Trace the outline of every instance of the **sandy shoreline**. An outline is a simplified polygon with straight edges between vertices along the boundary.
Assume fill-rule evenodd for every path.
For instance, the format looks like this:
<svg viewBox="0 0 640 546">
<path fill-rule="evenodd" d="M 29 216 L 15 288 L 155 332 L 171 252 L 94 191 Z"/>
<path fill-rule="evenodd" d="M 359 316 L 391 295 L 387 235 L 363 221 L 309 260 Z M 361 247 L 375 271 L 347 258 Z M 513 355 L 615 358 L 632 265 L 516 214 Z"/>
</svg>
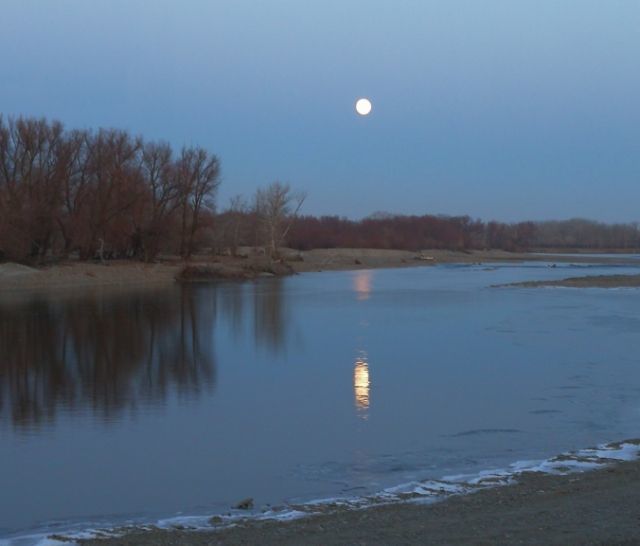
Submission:
<svg viewBox="0 0 640 546">
<path fill-rule="evenodd" d="M 496 287 L 523 287 L 527 288 L 544 287 L 559 287 L 582 288 L 627 288 L 640 287 L 640 275 L 591 275 L 593 276 L 573 277 L 560 280 L 546 281 L 528 281 L 503 285 L 496 285 Z"/>
<path fill-rule="evenodd" d="M 170 284 L 175 282 L 175 278 L 181 269 L 179 265 L 165 264 L 148 264 L 128 262 L 116 262 L 105 265 L 94 263 L 79 263 L 65 263 L 43 268 L 31 268 L 14 264 L 0 264 L 0 292 L 69 290 L 92 287 L 115 286 L 119 287 Z"/>
<path fill-rule="evenodd" d="M 127 261 L 111 261 L 104 264 L 92 262 L 67 262 L 41 268 L 32 268 L 16 264 L 0 264 L 0 292 L 27 290 L 52 290 L 104 286 L 168 285 L 173 283 L 186 266 L 207 268 L 211 269 L 209 279 L 247 279 L 262 275 L 262 270 L 269 271 L 264 258 L 256 257 L 244 258 L 219 257 L 213 258 L 199 257 L 187 263 L 177 260 L 166 260 L 151 264 Z M 307 272 L 426 266 L 447 263 L 474 263 L 540 261 L 558 263 L 640 264 L 639 260 L 620 254 L 608 257 L 568 256 L 534 253 L 513 253 L 502 251 L 466 251 L 426 250 L 418 253 L 409 251 L 364 249 L 318 249 L 305 252 L 287 251 L 287 266 L 297 273 Z M 525 286 L 533 286 L 538 284 L 525 284 Z"/>
<path fill-rule="evenodd" d="M 472 494 L 452 497 L 436 504 L 399 504 L 359 510 L 339 510 L 332 513 L 285 522 L 248 522 L 226 530 L 210 531 L 157 530 L 134 532 L 120 538 L 80 541 L 82 545 L 107 546 L 183 545 L 188 546 L 221 545 L 247 545 L 282 546 L 303 544 L 325 546 L 352 544 L 367 545 L 429 544 L 434 545 L 479 545 L 512 544 L 593 545 L 640 544 L 640 465 L 640 461 L 618 463 L 598 470 L 560 476 L 536 473 L 523 473 L 515 484 L 482 490 Z"/>
<path fill-rule="evenodd" d="M 304 261 L 290 263 L 299 272 L 333 270 L 346 270 L 370 268 L 411 267 L 429 265 L 460 263 L 473 264 L 509 262 L 513 263 L 529 261 L 557 263 L 640 264 L 640 260 L 629 255 L 619 253 L 603 256 L 547 254 L 543 253 L 509 252 L 498 250 L 474 251 L 426 250 L 418 252 L 395 250 L 353 249 L 317 249 L 301 253 Z"/>
</svg>

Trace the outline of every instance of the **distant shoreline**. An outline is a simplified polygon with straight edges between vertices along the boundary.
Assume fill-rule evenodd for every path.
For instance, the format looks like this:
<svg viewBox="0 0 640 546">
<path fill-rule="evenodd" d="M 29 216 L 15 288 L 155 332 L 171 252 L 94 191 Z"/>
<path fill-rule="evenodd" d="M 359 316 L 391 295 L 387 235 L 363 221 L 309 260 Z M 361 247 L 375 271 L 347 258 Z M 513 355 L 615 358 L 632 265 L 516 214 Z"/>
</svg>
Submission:
<svg viewBox="0 0 640 546">
<path fill-rule="evenodd" d="M 559 280 L 537 281 L 528 281 L 499 285 L 495 285 L 496 288 L 509 287 L 520 287 L 527 288 L 550 287 L 587 288 L 629 288 L 640 287 L 640 275 L 590 275 L 592 276 L 574 277 Z"/>
<path fill-rule="evenodd" d="M 425 250 L 420 252 L 396 250 L 360 249 L 318 249 L 301 252 L 286 249 L 284 265 L 267 266 L 264 257 L 255 254 L 245 258 L 221 257 L 198 257 L 185 263 L 177 258 L 151 263 L 128 261 L 109 261 L 104 264 L 93 262 L 66 262 L 40 268 L 35 268 L 9 263 L 0 263 L 0 293 L 10 291 L 44 291 L 113 286 L 169 285 L 174 283 L 186 267 L 205 270 L 201 276 L 191 280 L 251 279 L 262 276 L 278 276 L 291 273 L 428 266 L 446 263 L 475 263 L 539 261 L 558 263 L 640 264 L 639 260 L 618 253 L 607 256 L 588 256 L 535 253 L 519 253 L 496 250 L 482 251 Z M 615 282 L 626 282 L 623 276 L 616 276 L 609 279 L 607 286 L 616 286 Z M 547 286 L 552 284 L 546 281 L 518 284 L 518 286 Z M 567 282 L 566 286 L 589 286 L 572 279 L 552 283 Z M 635 284 L 623 286 L 640 286 L 640 280 L 633 280 Z"/>
</svg>

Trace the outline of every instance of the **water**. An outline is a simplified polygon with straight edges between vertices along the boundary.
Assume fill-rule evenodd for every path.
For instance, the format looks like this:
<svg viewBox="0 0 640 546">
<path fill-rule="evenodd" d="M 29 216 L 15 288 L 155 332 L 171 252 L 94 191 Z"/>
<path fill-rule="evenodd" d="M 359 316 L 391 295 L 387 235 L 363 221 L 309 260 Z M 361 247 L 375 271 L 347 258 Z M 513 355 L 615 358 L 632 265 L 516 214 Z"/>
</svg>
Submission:
<svg viewBox="0 0 640 546">
<path fill-rule="evenodd" d="M 259 505 L 343 495 L 359 495 L 409 481 L 498 467 L 523 459 L 544 458 L 564 451 L 640 435 L 640 369 L 637 349 L 640 336 L 640 290 L 489 288 L 493 284 L 569 277 L 584 274 L 640 273 L 640 267 L 560 265 L 554 269 L 539 263 L 480 266 L 443 266 L 407 269 L 306 274 L 290 278 L 127 291 L 94 291 L 55 295 L 5 295 L 0 304 L 0 536 L 13 536 L 41 530 L 153 520 L 178 514 L 220 513 L 247 496 Z"/>
</svg>

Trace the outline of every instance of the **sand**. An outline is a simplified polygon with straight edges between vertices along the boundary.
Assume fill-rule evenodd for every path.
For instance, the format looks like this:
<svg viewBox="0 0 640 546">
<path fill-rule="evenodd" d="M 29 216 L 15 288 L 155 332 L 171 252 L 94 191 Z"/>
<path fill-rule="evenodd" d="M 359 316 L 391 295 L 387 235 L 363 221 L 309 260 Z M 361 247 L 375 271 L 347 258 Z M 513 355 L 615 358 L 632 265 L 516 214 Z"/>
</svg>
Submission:
<svg viewBox="0 0 640 546">
<path fill-rule="evenodd" d="M 530 281 L 500 285 L 496 285 L 496 287 L 525 287 L 529 288 L 542 287 L 561 287 L 584 288 L 621 288 L 640 287 L 640 275 L 601 275 L 599 276 L 593 276 L 573 277 L 560 280 L 546 281 Z"/>
<path fill-rule="evenodd" d="M 0 292 L 23 290 L 57 290 L 101 286 L 129 286 L 171 284 L 178 278 L 185 267 L 211 267 L 212 274 L 208 280 L 221 279 L 246 279 L 261 276 L 267 268 L 264 257 L 247 249 L 245 258 L 197 256 L 188 262 L 169 257 L 152 264 L 128 261 L 109 261 L 104 264 L 92 262 L 64 262 L 41 268 L 8 263 L 0 264 Z M 318 249 L 304 252 L 282 249 L 287 264 L 296 272 L 299 272 L 428 266 L 444 263 L 487 263 L 533 261 L 583 263 L 639 263 L 622 254 L 610 257 L 544 255 L 536 253 L 513 253 L 502 251 L 468 251 L 426 250 L 419 252 L 394 250 L 358 249 Z M 287 268 L 280 268 L 282 273 L 276 269 L 277 274 L 285 274 Z"/>
<path fill-rule="evenodd" d="M 42 268 L 29 268 L 15 264 L 0 264 L 0 292 L 9 292 L 25 290 L 64 290 L 98 286 L 122 286 L 173 283 L 180 269 L 179 265 L 162 263 L 156 264 L 149 264 L 121 261 L 114 261 L 104 265 L 97 263 L 70 262 Z"/>
<path fill-rule="evenodd" d="M 509 252 L 499 250 L 475 251 L 427 250 L 417 252 L 394 250 L 360 249 L 316 249 L 298 254 L 304 259 L 300 262 L 290 262 L 298 272 L 311 271 L 342 270 L 376 268 L 405 267 L 431 265 L 446 263 L 473 263 L 477 264 L 488 263 L 533 261 L 559 263 L 640 264 L 640 260 L 621 254 L 594 257 L 586 255 L 582 256 L 535 253 Z"/>
</svg>

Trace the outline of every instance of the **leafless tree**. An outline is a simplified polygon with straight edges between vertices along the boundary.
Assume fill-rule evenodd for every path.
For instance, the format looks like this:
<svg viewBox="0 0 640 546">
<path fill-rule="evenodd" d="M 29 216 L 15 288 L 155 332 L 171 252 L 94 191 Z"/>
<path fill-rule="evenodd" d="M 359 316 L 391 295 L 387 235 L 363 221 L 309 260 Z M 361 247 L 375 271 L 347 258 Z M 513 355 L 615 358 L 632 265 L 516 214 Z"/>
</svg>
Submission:
<svg viewBox="0 0 640 546">
<path fill-rule="evenodd" d="M 125 132 L 113 130 L 100 130 L 88 143 L 87 171 L 90 190 L 85 201 L 84 223 L 87 227 L 80 245 L 83 257 L 95 256 L 100 238 L 105 239 L 105 245 L 112 251 L 123 251 L 130 243 L 131 223 L 129 215 L 143 196 L 143 183 L 139 167 L 139 155 L 142 145 L 141 139 L 134 139 Z"/>
<path fill-rule="evenodd" d="M 218 158 L 201 148 L 184 148 L 176 164 L 176 184 L 180 191 L 181 218 L 180 254 L 184 257 L 189 257 L 193 253 L 196 233 L 201 226 L 202 213 L 206 210 L 214 211 L 216 193 L 220 183 L 220 164 Z"/>
<path fill-rule="evenodd" d="M 270 260 L 278 257 L 278 249 L 282 244 L 306 198 L 306 193 L 294 193 L 291 189 L 290 185 L 275 181 L 265 188 L 258 189 L 255 196 L 255 209 L 266 253 Z"/>
<path fill-rule="evenodd" d="M 149 193 L 148 205 L 143 218 L 143 225 L 138 227 L 145 260 L 151 260 L 157 255 L 163 239 L 167 238 L 170 227 L 170 219 L 172 214 L 180 205 L 180 191 L 172 159 L 172 149 L 167 143 L 148 143 L 142 149 L 142 172 L 145 184 Z"/>
<path fill-rule="evenodd" d="M 249 206 L 245 197 L 241 195 L 237 195 L 231 198 L 229 210 L 230 236 L 229 245 L 232 255 L 236 256 L 237 254 L 239 243 L 246 229 L 246 221 L 249 210 Z"/>
</svg>

